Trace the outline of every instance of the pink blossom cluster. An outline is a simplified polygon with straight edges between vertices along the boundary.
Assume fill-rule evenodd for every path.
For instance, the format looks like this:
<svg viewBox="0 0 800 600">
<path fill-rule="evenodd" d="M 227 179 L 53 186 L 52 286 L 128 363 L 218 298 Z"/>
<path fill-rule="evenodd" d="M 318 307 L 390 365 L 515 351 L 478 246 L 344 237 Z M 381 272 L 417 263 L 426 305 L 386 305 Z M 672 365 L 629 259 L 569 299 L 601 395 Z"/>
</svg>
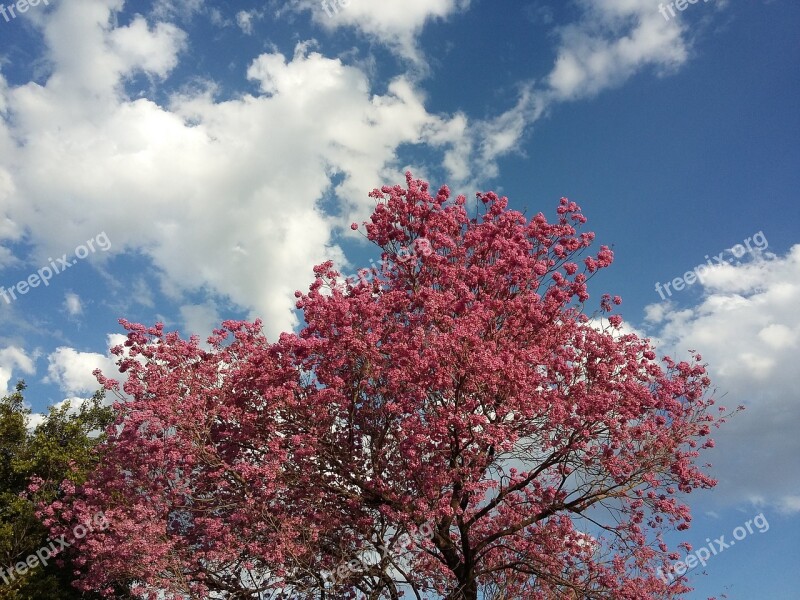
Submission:
<svg viewBox="0 0 800 600">
<path fill-rule="evenodd" d="M 225 321 L 203 349 L 198 340 L 122 320 L 128 340 L 114 350 L 124 383 L 96 373 L 107 390 L 123 390 L 131 399 L 115 403 L 117 418 L 100 450 L 100 465 L 79 488 L 65 490 L 65 509 L 50 507 L 55 534 L 89 512 L 103 509 L 113 526 L 75 548 L 80 554 L 79 587 L 111 595 L 119 581 L 137 581 L 134 592 L 143 598 L 213 597 L 312 598 L 398 597 L 401 592 L 474 600 L 489 589 L 503 589 L 506 597 L 535 599 L 606 597 L 628 600 L 674 597 L 688 589 L 682 577 L 666 584 L 656 570 L 678 557 L 662 540 L 665 529 L 687 529 L 692 517 L 678 495 L 716 484 L 695 462 L 701 450 L 714 446 L 708 434 L 723 421 L 706 392 L 711 384 L 699 354 L 690 362 L 658 359 L 649 341 L 619 331 L 621 318 L 614 314 L 600 330 L 585 312 L 591 278 L 614 261 L 608 246 L 588 254 L 595 235 L 577 230 L 586 220 L 576 203 L 561 198 L 552 224 L 541 212 L 528 219 L 493 192 L 477 194 L 480 210 L 470 215 L 464 195 L 451 199 L 447 186 L 431 194 L 427 183 L 407 175 L 406 186 L 387 186 L 371 192 L 377 207 L 363 229 L 386 261 L 371 280 L 344 280 L 330 261 L 316 267 L 309 291 L 295 294 L 306 325 L 299 334 L 285 333 L 272 343 L 262 335 L 260 322 Z M 431 522 L 432 535 L 400 561 L 387 552 L 376 563 L 338 573 L 341 564 L 383 544 L 389 535 L 417 530 Z M 600 310 L 608 315 L 622 300 L 609 294 L 600 296 Z M 326 593 L 326 574 L 337 572 L 337 590 Z M 422 239 L 426 250 L 409 257 L 402 249 L 419 248 Z"/>
</svg>

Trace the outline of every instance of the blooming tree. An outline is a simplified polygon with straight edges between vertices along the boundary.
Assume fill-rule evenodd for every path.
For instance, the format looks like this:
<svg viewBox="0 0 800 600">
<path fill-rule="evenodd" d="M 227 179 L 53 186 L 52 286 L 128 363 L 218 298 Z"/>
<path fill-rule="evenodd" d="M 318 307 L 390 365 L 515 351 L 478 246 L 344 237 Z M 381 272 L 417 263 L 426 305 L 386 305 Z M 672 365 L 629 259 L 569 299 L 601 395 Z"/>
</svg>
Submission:
<svg viewBox="0 0 800 600">
<path fill-rule="evenodd" d="M 682 577 L 668 583 L 657 572 L 678 555 L 662 540 L 665 530 L 688 528 L 690 513 L 676 495 L 715 484 L 694 462 L 700 449 L 711 447 L 710 430 L 724 421 L 706 394 L 710 383 L 698 354 L 692 362 L 657 361 L 649 341 L 621 332 L 621 317 L 610 314 L 619 297 L 602 296 L 599 315 L 584 314 L 588 278 L 613 262 L 607 246 L 581 259 L 595 236 L 576 231 L 586 220 L 575 203 L 561 199 L 554 224 L 539 214 L 528 220 L 494 193 L 479 194 L 476 216 L 470 217 L 465 197 L 451 198 L 446 186 L 432 196 L 426 183 L 407 176 L 407 185 L 372 191 L 378 204 L 364 232 L 382 251 L 382 266 L 345 280 L 329 261 L 317 267 L 309 293 L 296 293 L 307 327 L 271 343 L 262 336 L 259 323 L 226 322 L 209 341 L 210 350 L 162 329 L 121 322 L 130 331 L 125 346 L 113 349 L 128 380 L 120 387 L 129 397 L 115 404 L 118 418 L 101 450 L 101 465 L 83 486 L 69 488 L 65 507 L 49 507 L 54 532 L 100 508 L 111 527 L 75 546 L 85 566 L 78 583 L 83 589 L 108 590 L 117 580 L 137 581 L 134 592 L 147 597 L 248 598 L 357 598 L 442 597 L 453 600 L 529 598 L 672 598 L 688 590 Z M 119 390 L 120 383 L 97 374 L 108 390 Z"/>
</svg>

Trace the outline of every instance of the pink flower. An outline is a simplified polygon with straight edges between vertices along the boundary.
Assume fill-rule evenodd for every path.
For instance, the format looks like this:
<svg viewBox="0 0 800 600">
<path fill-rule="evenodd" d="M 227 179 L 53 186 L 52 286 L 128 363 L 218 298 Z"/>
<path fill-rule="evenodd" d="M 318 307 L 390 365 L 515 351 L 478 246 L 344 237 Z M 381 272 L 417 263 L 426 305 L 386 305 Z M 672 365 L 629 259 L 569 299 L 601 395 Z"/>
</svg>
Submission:
<svg viewBox="0 0 800 600">
<path fill-rule="evenodd" d="M 365 233 L 386 261 L 379 284 L 368 285 L 369 270 L 360 271 L 363 284 L 342 285 L 331 260 L 315 267 L 308 293 L 294 292 L 306 325 L 300 333 L 283 333 L 275 343 L 265 339 L 260 322 L 226 320 L 204 347 L 198 340 L 122 320 L 131 359 L 116 351 L 130 399 L 114 405 L 116 423 L 126 424 L 122 435 L 110 437 L 98 451 L 103 459 L 81 485 L 63 482 L 60 499 L 42 510 L 52 536 L 67 534 L 101 511 L 109 526 L 75 542 L 80 589 L 110 592 L 118 580 L 135 580 L 140 597 L 210 597 L 222 573 L 232 595 L 252 593 L 236 575 L 242 564 L 266 577 L 264 588 L 309 587 L 302 597 L 320 597 L 319 574 L 336 570 L 337 597 L 354 597 L 369 575 L 357 569 L 336 569 L 390 539 L 375 539 L 376 532 L 415 532 L 428 522 L 438 539 L 405 544 L 397 558 L 408 564 L 410 586 L 448 596 L 465 584 L 462 573 L 493 573 L 510 598 L 540 598 L 557 596 L 566 572 L 577 597 L 664 598 L 667 591 L 656 570 L 667 561 L 669 547 L 659 539 L 664 528 L 684 530 L 692 517 L 677 495 L 716 484 L 694 461 L 712 442 L 704 437 L 721 422 L 704 396 L 711 382 L 698 362 L 657 361 L 648 341 L 595 326 L 580 304 L 589 300 L 586 272 L 578 272 L 578 262 L 595 235 L 576 231 L 585 219 L 576 203 L 561 198 L 552 223 L 541 212 L 529 221 L 494 192 L 477 195 L 483 203 L 475 217 L 462 196 L 451 202 L 445 186 L 433 197 L 427 183 L 406 174 L 406 186 L 386 186 L 369 194 L 378 202 Z M 595 539 L 579 530 L 582 516 L 605 497 L 614 497 L 614 511 L 601 524 L 613 534 Z M 606 247 L 583 261 L 589 274 L 610 265 L 614 254 Z M 622 300 L 607 294 L 598 303 L 604 315 Z M 462 540 L 482 547 L 465 556 Z M 611 328 L 621 328 L 622 316 L 611 315 Z M 679 582 L 669 592 L 683 593 Z"/>
</svg>

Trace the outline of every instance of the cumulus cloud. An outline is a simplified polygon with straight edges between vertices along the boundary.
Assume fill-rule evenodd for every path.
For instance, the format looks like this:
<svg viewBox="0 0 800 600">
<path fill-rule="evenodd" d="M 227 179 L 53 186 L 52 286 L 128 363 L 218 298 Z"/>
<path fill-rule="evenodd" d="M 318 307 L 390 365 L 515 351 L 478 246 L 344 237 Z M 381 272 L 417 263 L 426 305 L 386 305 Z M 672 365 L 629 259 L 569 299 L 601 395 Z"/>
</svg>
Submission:
<svg viewBox="0 0 800 600">
<path fill-rule="evenodd" d="M 709 368 L 720 402 L 730 408 L 743 403 L 747 409 L 733 418 L 715 436 L 718 448 L 708 455 L 715 464 L 714 473 L 720 480 L 717 495 L 731 502 L 747 500 L 759 503 L 767 502 L 786 512 L 800 512 L 800 465 L 796 458 L 800 453 L 800 404 L 796 353 L 800 344 L 800 320 L 796 311 L 800 303 L 800 245 L 796 245 L 783 257 L 765 258 L 737 266 L 731 265 L 720 266 L 709 272 L 703 284 L 704 298 L 697 306 L 682 309 L 667 303 L 647 307 L 647 329 L 655 332 L 663 352 L 684 357 L 688 348 L 700 351 Z"/>
<path fill-rule="evenodd" d="M 373 2 L 369 0 L 328 0 L 324 2 L 317 0 L 298 0 L 295 4 L 295 8 L 311 11 L 314 19 L 319 25 L 332 30 L 342 27 L 349 27 L 386 46 L 421 69 L 425 70 L 425 60 L 417 44 L 417 37 L 427 23 L 432 20 L 445 19 L 452 15 L 469 7 L 471 0 L 407 0 L 403 2 Z"/>
<path fill-rule="evenodd" d="M 72 348 L 61 347 L 48 356 L 48 374 L 43 381 L 57 385 L 66 397 L 53 406 L 60 408 L 69 403 L 69 413 L 73 414 L 78 412 L 83 404 L 90 402 L 94 393 L 99 387 L 97 380 L 91 373 L 95 368 L 100 368 L 105 376 L 112 378 L 119 377 L 114 358 L 96 353 L 80 352 Z M 109 349 L 125 342 L 128 338 L 122 334 L 107 334 L 106 345 Z M 29 417 L 27 427 L 32 430 L 45 421 L 46 414 L 34 412 Z M 0 377 L 2 377 L 3 354 L 0 350 Z M 116 398 L 107 396 L 104 403 L 111 404 Z M 126 399 L 128 395 L 120 390 L 118 396 Z M 137 360 L 145 361 L 140 356 Z"/>
<path fill-rule="evenodd" d="M 72 396 L 83 394 L 92 394 L 100 387 L 96 379 L 91 373 L 99 367 L 107 376 L 112 376 L 117 372 L 113 361 L 105 355 L 89 352 L 81 352 L 69 347 L 60 347 L 48 356 L 48 374 L 44 381 L 58 386 L 62 393 Z"/>
<path fill-rule="evenodd" d="M 120 93 L 124 78 L 137 71 L 161 79 L 178 63 L 185 36 L 178 28 L 162 23 L 149 27 L 138 17 L 127 27 L 113 27 L 114 3 L 96 0 L 60 5 L 45 30 L 54 69 L 43 85 L 4 86 L 3 100 L 15 118 L 4 120 L 0 129 L 0 176 L 10 184 L 0 187 L 9 231 L 26 230 L 39 263 L 103 229 L 115 242 L 113 252 L 141 251 L 160 272 L 163 290 L 174 298 L 193 290 L 227 298 L 263 318 L 271 336 L 296 326 L 292 292 L 308 287 L 312 266 L 328 259 L 347 263 L 333 236 L 338 227 L 364 218 L 373 204 L 366 192 L 379 185 L 400 180 L 405 166 L 397 163 L 396 152 L 401 145 L 427 143 L 444 149 L 457 145 L 466 132 L 450 125 L 451 118 L 428 114 L 421 93 L 403 76 L 396 78 L 382 95 L 373 94 L 364 72 L 313 51 L 304 43 L 290 60 L 276 52 L 254 58 L 245 75 L 260 87 L 260 93 L 217 102 L 212 83 L 197 91 L 174 95 L 167 108 L 144 98 L 130 100 Z M 336 216 L 321 210 L 322 199 L 334 195 L 342 202 Z M 344 175 L 335 189 L 330 185 L 333 174 Z"/>
<path fill-rule="evenodd" d="M 10 346 L 0 349 L 0 394 L 5 395 L 11 392 L 9 385 L 16 370 L 32 376 L 35 372 L 35 364 L 33 358 L 27 354 L 24 350 L 16 346 Z"/>
<path fill-rule="evenodd" d="M 257 86 L 257 93 L 229 94 L 221 101 L 215 82 L 201 82 L 193 89 L 166 95 L 168 101 L 126 97 L 125 82 L 140 74 L 157 84 L 167 80 L 184 57 L 187 35 L 175 25 L 135 16 L 126 26 L 117 25 L 120 0 L 88 0 L 57 5 L 42 26 L 51 71 L 38 83 L 10 86 L 0 77 L 0 104 L 5 112 L 0 127 L 0 243 L 27 236 L 39 264 L 103 230 L 115 241 L 110 254 L 141 253 L 157 271 L 163 292 L 182 306 L 188 293 L 201 292 L 218 305 L 231 301 L 254 317 L 262 317 L 270 337 L 297 326 L 292 293 L 309 285 L 312 266 L 330 258 L 348 268 L 339 240 L 349 222 L 365 220 L 374 205 L 366 192 L 381 184 L 399 182 L 406 167 L 423 176 L 430 164 L 408 165 L 397 159 L 401 148 L 414 145 L 438 152 L 451 184 L 470 192 L 498 173 L 498 159 L 517 150 L 526 131 L 556 101 L 599 91 L 647 65 L 679 65 L 686 57 L 679 24 L 667 24 L 645 0 L 583 0 L 581 21 L 560 31 L 558 58 L 544 89 L 527 82 L 507 109 L 484 120 L 472 120 L 462 113 L 446 115 L 428 112 L 416 72 L 398 75 L 377 93 L 367 72 L 341 59 L 326 57 L 310 42 L 299 42 L 293 57 L 272 51 L 253 57 L 240 83 Z M 419 64 L 416 38 L 430 20 L 445 19 L 469 7 L 468 0 L 417 0 L 387 5 L 353 0 L 329 18 L 316 0 L 295 5 L 314 12 L 316 22 L 327 28 L 354 27 Z M 190 15 L 201 10 L 201 2 L 185 0 L 179 10 Z M 146 291 L 140 279 L 119 282 L 130 289 Z M 150 19 L 173 14 L 160 2 Z M 14 257 L 0 247 L 0 263 L 8 264 Z M 150 294 L 140 294 L 143 304 L 153 303 Z M 198 312 L 183 311 L 184 320 L 196 317 Z"/>
</svg>

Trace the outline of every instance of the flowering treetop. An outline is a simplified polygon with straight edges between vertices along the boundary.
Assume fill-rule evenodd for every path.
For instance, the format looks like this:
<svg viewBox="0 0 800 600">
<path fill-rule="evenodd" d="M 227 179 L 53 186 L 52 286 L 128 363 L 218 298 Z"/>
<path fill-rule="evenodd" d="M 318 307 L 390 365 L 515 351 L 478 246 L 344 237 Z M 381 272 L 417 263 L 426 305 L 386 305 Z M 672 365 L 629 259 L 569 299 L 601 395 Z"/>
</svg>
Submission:
<svg viewBox="0 0 800 600">
<path fill-rule="evenodd" d="M 378 205 L 365 228 L 367 238 L 381 249 L 383 263 L 369 278 L 343 279 L 330 261 L 318 266 L 308 293 L 296 293 L 307 326 L 298 334 L 286 333 L 271 344 L 262 336 L 259 323 L 225 322 L 204 351 L 194 339 L 122 321 L 129 332 L 126 347 L 115 348 L 129 399 L 116 404 L 121 431 L 111 428 L 100 467 L 80 489 L 69 490 L 70 511 L 50 510 L 54 531 L 83 512 L 102 508 L 112 527 L 77 548 L 87 560 L 79 585 L 100 590 L 123 578 L 138 581 L 136 591 L 154 597 L 161 591 L 203 597 L 397 598 L 401 593 L 469 600 L 479 598 L 668 598 L 687 590 L 681 577 L 668 585 L 655 574 L 672 557 L 661 535 L 667 527 L 687 528 L 691 515 L 675 494 L 715 485 L 694 462 L 699 450 L 714 445 L 707 435 L 725 419 L 713 415 L 706 393 L 710 383 L 699 355 L 691 362 L 658 361 L 648 341 L 620 331 L 621 317 L 607 314 L 622 300 L 603 295 L 599 306 L 607 318 L 592 319 L 584 313 L 589 277 L 612 263 L 613 253 L 605 246 L 581 259 L 595 236 L 577 230 L 586 220 L 576 203 L 561 198 L 553 224 L 540 213 L 528 220 L 494 193 L 477 194 L 483 210 L 471 218 L 463 195 L 451 200 L 446 186 L 432 196 L 426 183 L 407 175 L 406 185 L 372 191 Z M 416 532 L 430 522 L 433 535 L 398 548 L 399 534 Z M 355 557 L 360 567 L 343 570 L 334 588 L 325 574 Z M 120 384 L 97 374 L 108 390 Z"/>
</svg>

